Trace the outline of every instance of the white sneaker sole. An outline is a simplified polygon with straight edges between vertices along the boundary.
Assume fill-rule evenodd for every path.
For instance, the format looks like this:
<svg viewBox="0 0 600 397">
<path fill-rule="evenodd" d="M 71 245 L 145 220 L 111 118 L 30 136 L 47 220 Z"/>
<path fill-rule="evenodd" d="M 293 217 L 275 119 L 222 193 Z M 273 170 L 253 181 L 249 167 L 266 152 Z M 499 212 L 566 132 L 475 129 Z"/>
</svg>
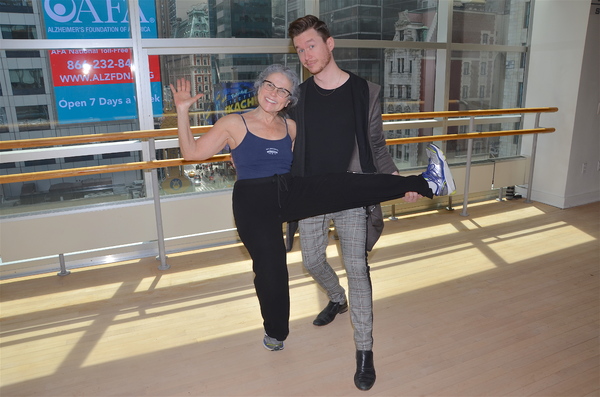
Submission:
<svg viewBox="0 0 600 397">
<path fill-rule="evenodd" d="M 448 191 L 447 195 L 453 195 L 456 191 L 456 186 L 451 172 L 447 162 L 445 156 L 441 150 L 436 145 L 431 144 L 429 148 L 433 151 L 438 158 L 443 164 L 443 177 L 446 183 L 446 186 Z"/>
</svg>

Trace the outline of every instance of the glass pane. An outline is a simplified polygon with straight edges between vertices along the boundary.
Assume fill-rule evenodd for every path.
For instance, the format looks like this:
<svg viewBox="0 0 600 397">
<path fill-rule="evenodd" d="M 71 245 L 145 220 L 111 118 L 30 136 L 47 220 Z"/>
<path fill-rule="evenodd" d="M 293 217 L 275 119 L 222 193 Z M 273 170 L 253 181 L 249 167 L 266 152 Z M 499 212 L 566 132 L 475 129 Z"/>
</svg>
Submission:
<svg viewBox="0 0 600 397">
<path fill-rule="evenodd" d="M 530 13 L 530 1 L 495 0 L 482 2 L 478 1 L 454 1 L 452 42 L 459 43 L 501 45 L 522 45 L 527 42 Z"/>
<path fill-rule="evenodd" d="M 388 1 L 383 1 L 382 12 L 382 39 L 386 40 L 407 41 L 422 41 L 433 42 L 437 41 L 438 0 L 390 0 Z"/>
<path fill-rule="evenodd" d="M 84 178 L 76 177 L 35 181 L 19 183 L 3 184 L 3 204 L 0 208 L 0 215 L 5 216 L 30 212 L 52 210 L 71 207 L 91 205 L 139 198 L 145 196 L 141 171 L 127 171 L 129 172 L 109 173 L 98 175 L 91 175 Z M 36 170 L 62 168 L 67 164 L 71 167 L 79 167 L 106 164 L 107 160 L 102 160 L 102 156 L 92 156 L 92 159 L 57 159 L 52 163 L 44 161 L 48 164 L 39 164 Z M 128 156 L 125 160 L 134 161 L 135 157 Z M 9 173 L 17 173 L 19 170 L 12 169 Z"/>
<path fill-rule="evenodd" d="M 522 57 L 521 53 L 511 52 L 473 51 L 453 51 L 451 61 L 449 102 L 449 110 L 471 110 L 478 109 L 511 108 L 519 107 L 523 102 L 521 85 L 524 81 L 524 65 L 520 61 Z"/>
<path fill-rule="evenodd" d="M 406 113 L 434 111 L 436 52 L 432 50 L 421 50 L 392 48 L 385 50 L 385 58 L 384 83 L 382 87 L 383 98 L 382 103 L 384 113 Z M 426 159 L 418 144 L 406 144 L 390 146 L 390 153 L 397 167 L 402 170 L 408 169 L 424 165 Z M 433 135 L 433 128 L 413 128 L 387 131 L 385 136 L 389 139 Z"/>
<path fill-rule="evenodd" d="M 305 14 L 305 1 L 271 0 L 207 0 L 203 1 L 169 0 L 156 0 L 157 9 L 162 11 L 157 13 L 157 35 L 161 38 L 196 38 L 200 37 L 223 38 L 283 38 L 287 36 L 287 25 L 293 20 Z"/>
<path fill-rule="evenodd" d="M 158 171 L 160 195 L 169 195 L 187 193 L 197 193 L 208 192 L 232 188 L 236 180 L 236 173 L 232 161 L 218 162 L 189 165 L 159 169 Z M 178 148 L 166 150 L 161 154 L 165 158 L 176 158 L 180 157 Z"/>
<path fill-rule="evenodd" d="M 24 57 L 0 63 L 1 74 L 8 77 L 9 92 L 2 92 L 14 106 L 0 108 L 0 141 L 97 134 L 139 130 L 135 85 L 131 59 L 131 52 L 129 48 L 105 49 L 78 49 L 34 51 L 39 57 Z M 48 180 L 2 184 L 3 207 L 10 207 L 10 212 L 24 212 L 141 197 L 145 196 L 142 170 Z M 23 151 L 5 151 L 15 155 L 0 164 L 0 175 L 89 167 L 141 161 L 141 150 L 124 151 L 117 145 L 103 144 L 101 148 L 92 150 L 87 148 L 81 153 L 83 146 L 74 147 L 70 150 L 58 147 L 50 152 L 46 149 L 30 149 Z M 152 96 L 157 118 L 162 114 L 162 97 L 158 56 L 150 59 Z M 5 65 L 11 65 L 9 70 L 2 70 Z M 56 154 L 61 150 L 68 154 Z M 14 51 L 22 54 L 28 51 Z"/>
<path fill-rule="evenodd" d="M 521 107 L 523 99 L 522 87 L 524 75 L 524 65 L 520 61 L 522 57 L 521 53 L 515 53 L 483 51 L 452 51 L 449 99 L 449 110 L 504 109 Z M 517 155 L 520 148 L 520 136 L 479 139 L 474 141 L 473 152 L 474 160 L 486 158 L 508 157 Z M 476 131 L 493 131 L 518 129 L 519 125 L 513 122 L 476 125 Z M 467 141 L 449 141 L 447 152 L 454 151 L 457 159 L 466 157 Z M 449 126 L 448 134 L 469 132 L 466 126 Z"/>
</svg>

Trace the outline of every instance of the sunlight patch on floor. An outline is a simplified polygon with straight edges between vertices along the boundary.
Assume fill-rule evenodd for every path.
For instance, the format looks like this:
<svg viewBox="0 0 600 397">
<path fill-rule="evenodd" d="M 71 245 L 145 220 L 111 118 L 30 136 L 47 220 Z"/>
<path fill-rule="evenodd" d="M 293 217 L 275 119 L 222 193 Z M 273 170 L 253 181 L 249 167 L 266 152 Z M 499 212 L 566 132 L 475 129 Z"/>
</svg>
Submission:
<svg viewBox="0 0 600 397">
<path fill-rule="evenodd" d="M 18 334 L 19 339 L 12 347 L 7 338 L 2 338 L 3 341 L 1 366 L 2 378 L 2 385 L 4 386 L 46 376 L 51 376 L 59 369 L 60 365 L 71 353 L 71 349 L 66 346 L 63 348 L 56 348 L 65 345 L 65 337 L 63 333 L 69 334 L 69 338 L 76 340 L 80 340 L 86 332 L 80 330 L 81 327 L 88 327 L 91 323 L 87 322 L 74 325 L 79 329 L 75 331 L 69 331 L 70 326 L 52 328 L 52 332 L 27 332 L 25 335 L 21 333 Z M 28 356 L 27 362 L 17 365 L 11 365 L 13 356 L 18 357 Z M 51 357 L 39 352 L 45 351 L 51 352 Z M 22 362 L 22 360 L 13 360 L 18 361 Z"/>
<path fill-rule="evenodd" d="M 494 241 L 489 242 L 488 245 L 504 262 L 510 264 L 527 260 L 532 258 L 540 252 L 540 249 L 532 249 L 533 245 L 543 246 L 544 255 L 550 254 L 564 250 L 571 249 L 579 245 L 595 241 L 596 239 L 574 227 L 564 223 L 558 223 L 538 228 L 528 229 L 524 229 L 519 232 L 497 237 Z M 521 235 L 531 233 L 529 237 L 519 237 Z"/>
<path fill-rule="evenodd" d="M 398 259 L 392 259 L 378 262 L 372 266 L 372 276 L 374 287 L 374 298 L 383 299 L 400 294 L 421 289 L 495 269 L 496 265 L 474 244 L 469 243 L 402 257 L 402 264 L 398 264 Z M 385 281 L 385 285 L 396 285 L 391 288 L 385 289 L 377 287 L 377 280 Z"/>
<path fill-rule="evenodd" d="M 494 226 L 511 222 L 516 222 L 523 223 L 526 219 L 545 215 L 545 212 L 533 206 L 528 207 L 520 208 L 509 211 L 501 211 L 501 217 L 497 214 L 477 217 L 467 217 L 463 223 L 464 224 L 471 222 L 481 228 Z"/>
</svg>

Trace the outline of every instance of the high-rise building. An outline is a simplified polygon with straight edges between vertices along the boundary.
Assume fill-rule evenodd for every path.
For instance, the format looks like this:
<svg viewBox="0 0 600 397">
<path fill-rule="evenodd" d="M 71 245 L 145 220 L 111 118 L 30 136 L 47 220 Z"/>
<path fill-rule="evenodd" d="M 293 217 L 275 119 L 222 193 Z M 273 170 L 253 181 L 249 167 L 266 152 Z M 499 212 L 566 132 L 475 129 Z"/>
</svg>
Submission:
<svg viewBox="0 0 600 397">
<path fill-rule="evenodd" d="M 271 0 L 257 0 L 253 1 L 235 0 L 218 1 L 214 0 L 208 0 L 208 7 L 211 37 L 220 38 L 273 38 L 273 21 Z M 257 55 L 241 54 L 226 55 L 222 54 L 215 57 L 215 66 L 218 70 L 218 76 L 219 82 L 253 81 L 259 72 L 272 63 L 272 56 L 264 54 Z"/>
</svg>

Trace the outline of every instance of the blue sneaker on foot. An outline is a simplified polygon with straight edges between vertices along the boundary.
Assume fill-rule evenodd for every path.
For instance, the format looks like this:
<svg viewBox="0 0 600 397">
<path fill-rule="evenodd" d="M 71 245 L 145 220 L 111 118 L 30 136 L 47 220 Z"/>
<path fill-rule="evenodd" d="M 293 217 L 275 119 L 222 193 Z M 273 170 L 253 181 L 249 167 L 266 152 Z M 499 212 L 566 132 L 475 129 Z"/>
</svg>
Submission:
<svg viewBox="0 0 600 397">
<path fill-rule="evenodd" d="M 442 151 L 436 146 L 432 144 L 429 144 L 426 149 L 429 160 L 428 169 L 421 174 L 428 182 L 431 189 L 436 196 L 450 195 L 455 193 L 456 188 L 455 183 L 444 155 Z"/>
<path fill-rule="evenodd" d="M 265 334 L 263 341 L 263 344 L 265 348 L 271 351 L 279 351 L 284 349 L 284 345 L 283 341 L 280 341 Z"/>
</svg>

